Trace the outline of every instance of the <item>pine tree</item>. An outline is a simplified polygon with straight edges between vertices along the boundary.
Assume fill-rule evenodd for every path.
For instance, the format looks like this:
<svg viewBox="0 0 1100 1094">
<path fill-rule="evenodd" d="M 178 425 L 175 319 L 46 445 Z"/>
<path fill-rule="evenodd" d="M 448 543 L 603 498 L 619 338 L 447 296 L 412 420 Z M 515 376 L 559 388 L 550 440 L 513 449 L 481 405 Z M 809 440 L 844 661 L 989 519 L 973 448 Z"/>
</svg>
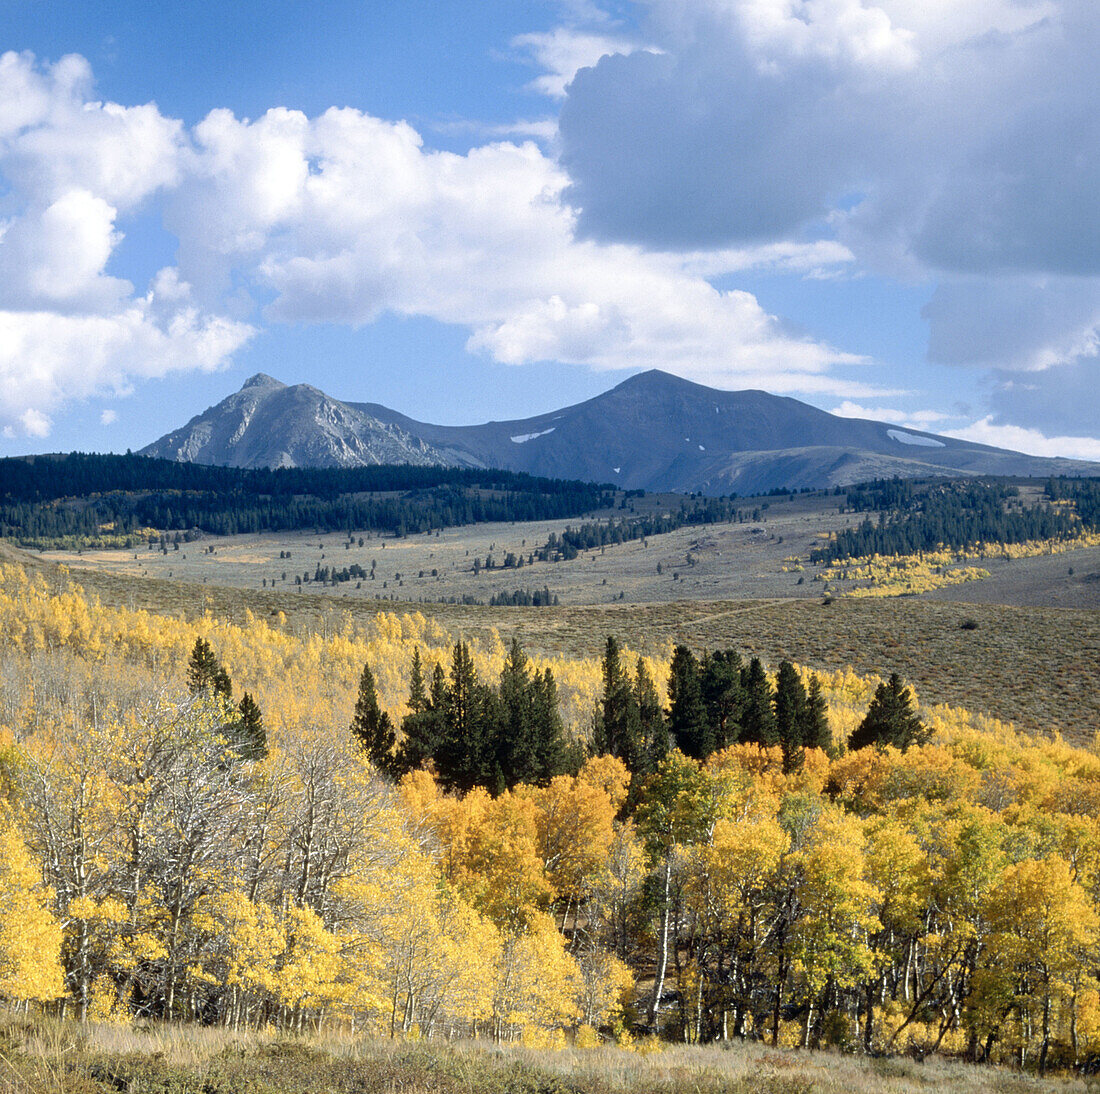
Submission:
<svg viewBox="0 0 1100 1094">
<path fill-rule="evenodd" d="M 205 690 L 212 690 L 215 677 L 219 668 L 218 662 L 208 642 L 201 637 L 196 639 L 188 663 L 187 677 L 189 689 L 194 693 L 199 693 Z"/>
<path fill-rule="evenodd" d="M 623 760 L 631 771 L 638 770 L 641 761 L 640 720 L 630 681 L 621 664 L 619 643 L 612 635 L 606 640 L 605 653 L 601 666 L 604 686 L 603 697 L 597 711 L 593 746 L 597 754 L 609 754 Z"/>
<path fill-rule="evenodd" d="M 505 783 L 510 788 L 519 782 L 534 783 L 540 781 L 543 774 L 535 724 L 534 697 L 527 658 L 517 639 L 513 638 L 501 674 L 499 692 L 502 718 L 501 733 L 496 752 Z"/>
<path fill-rule="evenodd" d="M 227 703 L 231 702 L 232 692 L 232 683 L 225 669 L 218 663 L 217 669 L 214 675 L 213 682 L 213 692 L 215 696 L 219 696 Z"/>
<path fill-rule="evenodd" d="M 392 753 L 395 741 L 395 735 L 390 716 L 379 707 L 374 677 L 369 665 L 365 663 L 360 680 L 358 695 L 350 731 L 357 740 L 360 748 L 377 769 L 388 773 L 392 771 L 393 757 Z"/>
<path fill-rule="evenodd" d="M 691 758 L 703 760 L 714 751 L 714 739 L 703 698 L 699 663 L 689 648 L 679 644 L 674 650 L 671 663 L 668 689 L 670 701 L 668 716 L 669 734 L 675 746 Z"/>
<path fill-rule="evenodd" d="M 249 692 L 245 692 L 237 708 L 239 717 L 235 727 L 236 749 L 242 760 L 257 761 L 265 758 L 268 753 L 266 731 L 264 727 L 260 709 Z"/>
<path fill-rule="evenodd" d="M 804 711 L 804 727 L 802 737 L 806 747 L 820 749 L 831 755 L 834 750 L 832 733 L 828 718 L 828 709 L 820 680 L 816 674 L 812 674 L 807 692 L 806 703 Z"/>
<path fill-rule="evenodd" d="M 930 738 L 931 732 L 921 722 L 915 712 L 910 688 L 904 686 L 898 674 L 893 672 L 887 682 L 879 685 L 865 717 L 849 739 L 849 748 L 854 750 L 873 745 L 880 747 L 892 746 L 904 751 L 912 744 L 923 744 Z"/>
<path fill-rule="evenodd" d="M 480 683 L 467 644 L 459 640 L 453 648 L 449 686 L 445 696 L 443 733 L 434 755 L 441 782 L 445 788 L 465 793 L 477 786 L 503 789 L 504 777 L 495 751 L 501 717 L 500 702 L 493 690 Z"/>
<path fill-rule="evenodd" d="M 444 671 L 438 663 L 434 666 L 429 690 L 424 695 L 422 669 L 418 647 L 414 652 L 409 701 L 410 713 L 403 719 L 401 728 L 403 736 L 395 757 L 394 770 L 398 776 L 419 768 L 429 761 L 434 761 L 445 731 L 445 708 L 447 701 L 447 686 Z M 418 698 L 418 689 L 422 697 Z"/>
<path fill-rule="evenodd" d="M 704 658 L 701 669 L 701 686 L 715 749 L 721 749 L 737 742 L 741 734 L 741 721 L 745 703 L 745 693 L 741 683 L 742 663 L 740 655 L 733 649 L 716 652 Z"/>
<path fill-rule="evenodd" d="M 783 773 L 788 774 L 800 770 L 804 761 L 805 732 L 807 727 L 807 695 L 797 671 L 789 661 L 782 661 L 778 669 L 774 704 L 776 730 L 783 757 Z"/>
<path fill-rule="evenodd" d="M 428 698 L 429 709 L 443 711 L 447 701 L 447 688 L 446 675 L 441 664 L 436 663 L 433 669 Z"/>
<path fill-rule="evenodd" d="M 420 646 L 414 647 L 410 677 L 409 694 L 407 704 L 412 714 L 418 714 L 428 709 L 429 701 L 424 682 L 421 659 Z"/>
<path fill-rule="evenodd" d="M 742 683 L 745 693 L 745 705 L 742 717 L 741 740 L 764 746 L 774 746 L 778 741 L 773 704 L 773 691 L 761 661 L 754 656 L 746 670 L 742 670 Z"/>
<path fill-rule="evenodd" d="M 231 680 L 207 641 L 201 637 L 196 639 L 188 663 L 187 678 L 190 691 L 196 695 L 205 692 L 219 697 L 228 702 L 231 697 L 232 689 Z"/>
<path fill-rule="evenodd" d="M 561 774 L 575 773 L 583 761 L 583 754 L 575 748 L 571 749 L 566 737 L 559 711 L 556 681 L 551 670 L 547 667 L 540 676 L 536 673 L 532 682 L 533 708 L 533 724 L 536 742 L 536 753 L 538 764 L 538 782 L 544 783 Z"/>
<path fill-rule="evenodd" d="M 640 656 L 637 661 L 633 691 L 635 702 L 638 708 L 642 751 L 642 771 L 647 774 L 652 773 L 668 753 L 671 747 L 668 730 L 654 682 L 643 660 Z"/>
</svg>

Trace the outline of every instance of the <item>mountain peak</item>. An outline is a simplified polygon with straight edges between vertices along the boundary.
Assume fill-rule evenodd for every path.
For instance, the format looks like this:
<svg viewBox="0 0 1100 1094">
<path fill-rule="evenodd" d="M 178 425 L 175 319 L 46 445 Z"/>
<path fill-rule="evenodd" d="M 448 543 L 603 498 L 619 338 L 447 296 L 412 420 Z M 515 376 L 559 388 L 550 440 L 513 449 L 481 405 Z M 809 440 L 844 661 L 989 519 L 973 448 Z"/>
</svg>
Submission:
<svg viewBox="0 0 1100 1094">
<path fill-rule="evenodd" d="M 673 373 L 654 368 L 633 375 L 622 381 L 614 390 L 622 389 L 656 395 L 672 392 L 691 393 L 711 398 L 717 395 L 737 395 L 753 389 L 744 389 L 736 390 L 722 388 L 716 389 Z M 758 392 L 754 390 L 754 394 L 768 394 L 764 392 Z"/>
<path fill-rule="evenodd" d="M 278 389 L 284 388 L 286 385 L 265 373 L 259 372 L 246 380 L 241 389 L 243 391 L 247 389 L 259 387 Z"/>
</svg>

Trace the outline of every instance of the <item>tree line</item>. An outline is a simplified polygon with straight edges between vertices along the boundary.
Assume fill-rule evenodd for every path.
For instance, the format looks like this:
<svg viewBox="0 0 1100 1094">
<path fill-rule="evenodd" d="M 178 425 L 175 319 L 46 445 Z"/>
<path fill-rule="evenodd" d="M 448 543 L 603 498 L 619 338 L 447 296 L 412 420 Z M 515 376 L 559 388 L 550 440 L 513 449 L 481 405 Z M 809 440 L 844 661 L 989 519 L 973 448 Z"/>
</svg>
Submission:
<svg viewBox="0 0 1100 1094">
<path fill-rule="evenodd" d="M 479 680 L 467 643 L 458 640 L 451 649 L 449 673 L 438 661 L 426 678 L 419 648 L 414 649 L 405 715 L 399 730 L 379 704 L 371 665 L 363 667 L 351 731 L 374 766 L 396 779 L 429 765 L 445 790 L 464 793 L 481 786 L 496 795 L 521 783 L 544 785 L 558 775 L 575 774 L 588 756 L 612 756 L 639 782 L 654 772 L 673 749 L 699 762 L 735 744 L 779 749 L 783 774 L 797 774 L 803 767 L 807 748 L 837 755 L 820 678 L 811 673 L 807 685 L 791 661 L 781 661 L 773 681 L 757 656 L 746 663 L 735 649 L 697 655 L 685 645 L 675 646 L 669 666 L 668 707 L 664 709 L 644 659 L 638 657 L 633 673 L 624 663 L 618 639 L 608 635 L 601 664 L 603 695 L 593 712 L 591 738 L 585 743 L 565 736 L 552 670 L 534 671 L 518 639 L 512 639 L 497 685 Z M 895 672 L 879 686 L 864 718 L 843 745 L 845 749 L 892 746 L 902 751 L 931 737 L 917 715 L 912 694 Z"/>
<path fill-rule="evenodd" d="M 1018 501 L 1018 488 L 1003 482 L 943 482 L 918 493 L 906 482 L 882 481 L 848 493 L 848 507 L 858 510 L 881 509 L 877 523 L 866 517 L 857 527 L 838 530 L 828 542 L 810 552 L 810 561 L 824 563 L 876 555 L 909 555 L 944 547 L 960 550 L 983 543 L 1023 543 L 1031 540 L 1066 539 L 1100 528 L 1100 507 L 1090 502 L 1096 487 L 1087 485 L 1095 480 L 1062 480 L 1057 488 L 1048 485 L 1048 499 L 1055 490 L 1060 498 L 1083 500 L 1080 508 L 1042 503 L 1026 506 Z"/>
<path fill-rule="evenodd" d="M 215 467 L 141 457 L 73 453 L 67 456 L 11 458 L 0 461 L 0 534 L 28 546 L 76 545 L 127 536 L 135 543 L 142 530 L 152 528 L 165 532 L 198 530 L 216 535 L 309 529 L 344 531 L 355 529 L 403 535 L 480 522 L 548 520 L 572 517 L 613 504 L 613 488 L 574 481 L 545 479 L 507 471 L 395 465 L 347 469 L 243 469 Z"/>
<path fill-rule="evenodd" d="M 572 560 L 582 551 L 611 546 L 677 530 L 682 527 L 746 520 L 745 513 L 734 506 L 728 498 L 694 498 L 684 500 L 669 512 L 588 522 L 575 527 L 568 527 L 561 533 L 551 533 L 546 543 L 534 551 L 534 557 L 542 561 Z"/>
</svg>

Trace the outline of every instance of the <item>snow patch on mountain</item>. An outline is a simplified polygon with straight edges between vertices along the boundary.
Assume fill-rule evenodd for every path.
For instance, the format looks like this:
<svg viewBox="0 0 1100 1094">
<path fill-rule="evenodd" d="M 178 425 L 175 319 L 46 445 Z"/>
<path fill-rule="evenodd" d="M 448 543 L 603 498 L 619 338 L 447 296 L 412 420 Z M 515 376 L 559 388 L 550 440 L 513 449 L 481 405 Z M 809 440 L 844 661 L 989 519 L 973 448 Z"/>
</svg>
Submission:
<svg viewBox="0 0 1100 1094">
<path fill-rule="evenodd" d="M 511 436 L 510 439 L 514 444 L 523 444 L 539 437 L 544 436 L 555 431 L 555 426 L 538 432 L 536 432 Z"/>
<path fill-rule="evenodd" d="M 946 447 L 944 442 L 928 437 L 911 434 L 895 429 L 889 429 L 886 434 L 892 439 L 900 443 L 910 445 L 941 448 Z"/>
</svg>

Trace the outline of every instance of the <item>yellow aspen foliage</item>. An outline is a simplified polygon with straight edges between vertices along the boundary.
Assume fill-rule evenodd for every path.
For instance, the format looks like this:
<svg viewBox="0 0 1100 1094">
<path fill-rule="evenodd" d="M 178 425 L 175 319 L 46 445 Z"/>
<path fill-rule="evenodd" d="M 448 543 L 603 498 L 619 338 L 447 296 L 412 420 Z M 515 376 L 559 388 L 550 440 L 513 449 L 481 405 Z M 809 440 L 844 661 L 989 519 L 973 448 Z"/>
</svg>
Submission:
<svg viewBox="0 0 1100 1094">
<path fill-rule="evenodd" d="M 587 760 L 576 777 L 578 787 L 588 787 L 601 792 L 605 795 L 614 811 L 618 812 L 626 800 L 630 779 L 630 773 L 623 761 L 617 757 L 606 755 L 593 757 Z"/>
<path fill-rule="evenodd" d="M 751 937 L 762 910 L 769 898 L 769 890 L 783 857 L 790 850 L 790 837 L 778 820 L 778 803 L 772 798 L 757 801 L 747 810 L 735 818 L 719 820 L 715 826 L 711 842 L 697 850 L 698 868 L 692 871 L 689 886 L 719 926 L 742 920 Z"/>
<path fill-rule="evenodd" d="M 58 998 L 63 993 L 62 972 L 60 960 L 61 938 L 60 925 L 49 909 L 50 895 L 41 884 L 41 875 L 19 833 L 8 817 L 0 815 L 0 998 L 15 1001 L 45 1002 Z"/>
<path fill-rule="evenodd" d="M 614 955 L 591 945 L 582 950 L 575 957 L 579 978 L 579 996 L 577 1001 L 582 1023 L 587 1027 L 621 1024 L 623 1006 L 629 1001 L 634 989 L 634 977 L 629 967 Z"/>
<path fill-rule="evenodd" d="M 547 916 L 532 915 L 524 931 L 506 936 L 497 963 L 494 1015 L 497 1037 L 518 1032 L 527 1027 L 559 1027 L 573 1022 L 581 1015 L 577 1000 L 582 993 L 582 979 L 576 963 L 567 951 L 565 941 Z"/>
<path fill-rule="evenodd" d="M 240 890 L 233 890 L 217 894 L 210 911 L 220 945 L 211 957 L 208 967 L 218 968 L 218 982 L 247 993 L 275 993 L 279 985 L 279 963 L 286 948 L 284 929 L 273 909 L 266 905 L 253 902 Z"/>
<path fill-rule="evenodd" d="M 616 827 L 605 861 L 595 876 L 589 879 L 586 893 L 585 910 L 595 925 L 599 926 L 617 953 L 623 954 L 630 948 L 632 927 L 631 911 L 640 895 L 647 876 L 645 848 L 632 822 L 628 821 Z"/>
<path fill-rule="evenodd" d="M 284 950 L 280 955 L 275 991 L 279 998 L 289 1006 L 328 1006 L 348 998 L 342 980 L 343 966 L 340 957 L 340 940 L 326 929 L 317 914 L 311 908 L 291 908 L 282 923 L 285 941 Z"/>
<path fill-rule="evenodd" d="M 495 972 L 503 943 L 502 936 L 493 923 L 473 909 L 454 892 L 445 889 L 439 893 L 435 912 L 439 930 L 439 945 L 431 963 L 432 976 L 423 978 L 420 990 L 421 1011 L 424 1023 L 430 1031 L 436 1019 L 446 1016 L 466 1022 L 472 1026 L 492 1015 Z"/>
<path fill-rule="evenodd" d="M 879 893 L 878 918 L 883 926 L 903 936 L 919 931 L 930 885 L 930 867 L 923 848 L 909 826 L 898 820 L 876 817 L 867 824 L 866 870 L 868 879 Z"/>
<path fill-rule="evenodd" d="M 715 772 L 740 772 L 746 774 L 754 781 L 762 780 L 768 777 L 773 786 L 778 787 L 783 783 L 781 779 L 783 758 L 780 746 L 766 747 L 751 743 L 731 745 L 713 754 L 708 761 L 708 767 Z"/>
<path fill-rule="evenodd" d="M 620 760 L 612 757 L 600 757 L 588 761 L 577 777 L 561 776 L 554 778 L 546 788 L 525 788 L 518 792 L 534 803 L 538 852 L 556 897 L 578 900 L 588 880 L 596 874 L 606 861 L 614 833 L 614 818 L 624 799 L 628 772 Z"/>
<path fill-rule="evenodd" d="M 1094 963 L 1100 953 L 1100 918 L 1083 889 L 1073 881 L 1068 864 L 1057 854 L 1042 860 L 1029 859 L 1009 865 L 986 907 L 991 927 L 988 963 L 982 971 L 974 1005 L 988 1025 L 997 1025 L 997 1014 L 1014 1016 L 1007 1029 L 1021 1053 L 1036 1049 L 1040 1074 L 1045 1072 L 1047 1053 L 1059 1019 L 1074 1009 L 1081 984 L 1080 969 Z"/>
<path fill-rule="evenodd" d="M 235 624 L 209 613 L 193 621 L 101 605 L 61 574 L 48 578 L 0 565 L 0 795 L 11 805 L 0 828 L 0 994 L 11 1000 L 63 999 L 67 1012 L 83 1017 L 208 1018 L 235 1027 L 269 1024 L 298 1028 L 330 1015 L 398 1035 L 486 1033 L 552 1046 L 579 1024 L 578 1044 L 619 1023 L 633 968 L 646 979 L 642 1008 L 653 1025 L 693 1038 L 766 1035 L 782 1043 L 849 1043 L 857 1028 L 866 1047 L 931 1049 L 1017 1063 L 1081 1062 L 1100 1049 L 1100 1001 L 1090 972 L 1100 961 L 1100 747 L 1078 748 L 1058 736 L 1032 737 L 983 714 L 943 705 L 920 710 L 932 741 L 907 749 L 842 751 L 881 681 L 849 671 L 819 673 L 839 757 L 807 749 L 801 770 L 784 775 L 780 750 L 737 744 L 700 762 L 673 751 L 650 776 L 631 779 L 620 759 L 594 757 L 576 774 L 502 793 L 443 794 L 430 769 L 411 772 L 395 787 L 364 760 L 347 730 L 364 662 L 373 667 L 382 708 L 400 725 L 414 649 L 426 678 L 450 661 L 452 636 L 418 613 L 380 614 L 360 625 L 335 612 L 292 631 L 276 615 Z M 198 637 L 210 643 L 239 695 L 247 689 L 262 709 L 269 755 L 258 762 L 233 753 L 228 708 L 189 695 L 185 666 Z M 552 671 L 568 731 L 585 737 L 603 687 L 598 659 L 530 656 L 533 669 Z M 470 647 L 478 678 L 494 682 L 507 654 L 497 634 Z M 644 661 L 665 703 L 671 646 Z M 664 985 L 678 975 L 678 1000 L 670 1007 Z"/>
<path fill-rule="evenodd" d="M 797 890 L 802 913 L 792 929 L 794 962 L 813 989 L 818 990 L 828 981 L 849 986 L 870 969 L 872 958 L 868 937 L 881 925 L 875 913 L 883 894 L 867 878 L 862 825 L 858 820 L 833 809 L 825 809 L 815 821 L 809 843 L 795 855 L 799 876 Z"/>
<path fill-rule="evenodd" d="M 548 905 L 552 894 L 551 886 L 545 875 L 538 845 L 538 812 L 534 802 L 525 796 L 509 793 L 487 803 L 470 829 L 463 861 L 459 864 L 455 882 L 470 902 L 505 932 L 526 929 Z"/>
<path fill-rule="evenodd" d="M 424 769 L 416 769 L 401 777 L 398 787 L 401 803 L 414 829 L 431 824 L 433 812 L 440 800 L 442 793 L 432 773 Z"/>
</svg>

